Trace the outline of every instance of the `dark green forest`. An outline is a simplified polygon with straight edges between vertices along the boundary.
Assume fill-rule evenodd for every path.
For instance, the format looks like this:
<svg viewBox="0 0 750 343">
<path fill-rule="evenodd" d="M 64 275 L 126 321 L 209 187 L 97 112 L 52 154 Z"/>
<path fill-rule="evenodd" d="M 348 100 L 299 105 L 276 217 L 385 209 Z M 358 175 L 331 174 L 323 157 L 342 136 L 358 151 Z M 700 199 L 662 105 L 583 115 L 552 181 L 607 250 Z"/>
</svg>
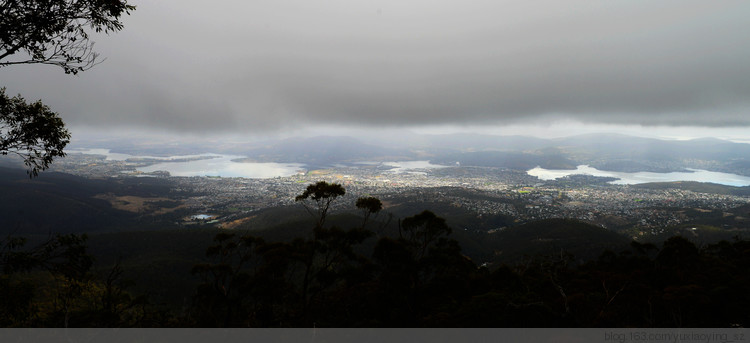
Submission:
<svg viewBox="0 0 750 343">
<path fill-rule="evenodd" d="M 109 248 L 93 245 L 86 234 L 55 235 L 43 240 L 8 236 L 1 241 L 0 326 L 11 327 L 743 327 L 749 323 L 750 290 L 750 242 L 739 239 L 698 245 L 679 235 L 657 244 L 632 242 L 615 251 L 602 246 L 531 250 L 508 263 L 479 266 L 465 254 L 445 219 L 428 210 L 397 220 L 396 230 L 383 230 L 380 200 L 370 197 L 356 200 L 360 215 L 347 221 L 348 228 L 330 218 L 329 209 L 346 192 L 340 185 L 321 182 L 311 185 L 295 199 L 312 215 L 301 235 L 283 238 L 233 230 L 193 231 L 192 241 L 204 244 L 163 244 L 170 233 L 139 237 L 143 251 L 139 261 L 127 264 L 117 257 L 97 264 L 90 250 Z M 525 232 L 549 239 L 561 239 L 568 235 L 586 235 L 594 240 L 607 232 L 574 220 L 550 220 L 529 224 L 506 236 L 510 246 L 527 247 Z M 129 268 L 153 269 L 147 279 L 160 280 L 158 264 L 171 265 L 170 281 L 138 284 L 126 277 Z M 188 293 L 181 304 L 158 301 L 160 293 Z M 167 251 L 180 248 L 196 256 L 192 261 L 176 261 Z M 599 251 L 596 256 L 578 257 L 570 251 Z M 161 242 L 159 248 L 149 246 L 149 241 Z"/>
</svg>

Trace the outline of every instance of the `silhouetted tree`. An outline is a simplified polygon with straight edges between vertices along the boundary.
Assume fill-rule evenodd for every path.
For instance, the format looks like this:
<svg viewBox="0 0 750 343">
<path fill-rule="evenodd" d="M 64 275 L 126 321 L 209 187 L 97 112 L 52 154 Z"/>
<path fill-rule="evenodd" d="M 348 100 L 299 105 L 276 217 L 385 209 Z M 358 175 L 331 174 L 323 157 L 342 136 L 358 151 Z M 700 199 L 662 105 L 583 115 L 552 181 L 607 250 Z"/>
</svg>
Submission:
<svg viewBox="0 0 750 343">
<path fill-rule="evenodd" d="M 328 228 L 324 226 L 327 215 L 333 202 L 339 197 L 345 195 L 345 189 L 339 184 L 320 181 L 307 187 L 305 191 L 296 197 L 295 201 L 313 200 L 317 207 L 313 210 L 303 203 L 308 212 L 317 216 L 312 239 L 308 240 L 298 239 L 293 243 L 298 261 L 302 264 L 303 268 L 300 296 L 302 303 L 302 315 L 305 325 L 309 325 L 315 303 L 324 291 L 341 281 L 349 271 L 356 269 L 352 266 L 362 263 L 364 259 L 354 252 L 353 247 L 359 244 L 372 235 L 372 232 L 365 230 L 364 227 L 345 230 L 335 227 Z M 369 200 L 367 215 L 378 211 L 377 206 L 378 200 L 373 198 Z M 360 202 L 358 207 L 364 206 Z"/>
<path fill-rule="evenodd" d="M 35 270 L 47 271 L 51 280 L 45 286 L 52 287 L 52 293 L 47 300 L 51 302 L 51 310 L 47 315 L 56 326 L 68 326 L 71 315 L 74 311 L 74 303 L 80 298 L 89 277 L 89 271 L 93 262 L 92 257 L 87 253 L 85 244 L 87 236 L 69 235 L 58 235 L 31 249 L 23 249 L 26 240 L 17 238 L 8 238 L 3 246 L 2 257 L 4 274 L 1 278 L 0 287 L 9 292 L 10 297 L 19 297 L 12 302 L 5 303 L 0 306 L 0 316 L 7 326 L 24 326 L 31 325 L 34 317 L 38 316 L 38 305 L 32 303 L 41 291 L 41 285 L 33 283 L 28 279 L 16 277 L 22 274 Z"/>
<path fill-rule="evenodd" d="M 30 168 L 28 172 L 31 177 L 38 175 L 38 172 L 47 168 L 55 157 L 61 157 L 65 155 L 63 150 L 70 138 L 70 133 L 66 130 L 63 122 L 57 113 L 53 112 L 45 105 L 38 101 L 34 103 L 27 103 L 20 95 L 10 98 L 5 93 L 5 88 L 0 88 L 0 154 L 4 155 L 11 154 L 17 155 L 24 159 L 24 163 Z"/>
<path fill-rule="evenodd" d="M 93 67 L 97 62 L 98 54 L 93 51 L 94 42 L 90 41 L 90 34 L 100 32 L 109 33 L 121 30 L 123 25 L 119 18 L 136 8 L 123 0 L 0 0 L 0 68 L 20 64 L 45 64 L 61 67 L 66 74 L 75 74 Z M 70 135 L 59 116 L 39 101 L 27 104 L 21 95 L 9 99 L 3 88 L 0 92 L 0 155 L 15 154 L 21 156 L 28 167 L 30 177 L 36 176 L 40 170 L 46 169 L 54 158 L 64 156 L 63 149 L 69 141 Z M 21 56 L 15 60 L 9 60 L 14 56 Z"/>
<path fill-rule="evenodd" d="M 406 218 L 400 222 L 399 238 L 384 237 L 380 239 L 374 248 L 373 259 L 379 267 L 377 298 L 381 307 L 373 311 L 379 316 L 378 320 L 386 326 L 441 326 L 447 314 L 455 310 L 461 299 L 470 296 L 470 281 L 477 270 L 473 262 L 461 254 L 461 250 L 456 240 L 446 238 L 452 231 L 443 218 L 437 216 L 432 212 L 424 210 L 421 214 Z"/>
<path fill-rule="evenodd" d="M 354 249 L 373 233 L 360 227 L 347 230 L 323 225 L 334 200 L 345 194 L 344 188 L 337 184 L 320 182 L 308 186 L 304 193 L 296 197 L 297 201 L 314 201 L 314 208 L 306 205 L 306 209 L 316 217 L 312 235 L 287 242 L 266 243 L 261 239 L 250 236 L 237 237 L 234 233 L 220 233 L 214 238 L 215 244 L 207 249 L 207 256 L 213 259 L 212 263 L 199 264 L 193 267 L 193 274 L 200 276 L 203 281 L 197 290 L 191 314 L 191 322 L 201 326 L 311 326 L 329 320 L 330 325 L 347 316 L 339 311 L 339 300 L 341 291 L 354 289 L 352 285 L 367 279 L 365 268 L 370 261 Z M 371 205 L 372 212 L 377 210 Z"/>
<path fill-rule="evenodd" d="M 426 210 L 419 214 L 411 217 L 405 218 L 401 223 L 399 229 L 399 235 L 403 238 L 413 247 L 413 251 L 417 260 L 424 257 L 430 246 L 438 242 L 443 236 L 450 235 L 452 230 L 446 223 L 444 218 L 437 217 L 433 212 Z"/>
<path fill-rule="evenodd" d="M 128 283 L 121 279 L 123 271 L 119 263 L 115 264 L 103 278 L 92 272 L 93 258 L 87 251 L 87 236 L 70 234 L 52 237 L 33 248 L 26 248 L 24 238 L 8 238 L 0 242 L 0 262 L 2 269 L 0 276 L 0 304 L 0 327 L 107 327 L 160 326 L 166 323 L 165 311 L 157 309 L 148 302 L 145 296 L 133 296 L 124 290 Z"/>
<path fill-rule="evenodd" d="M 378 199 L 374 197 L 361 197 L 356 200 L 355 206 L 363 212 L 363 221 L 362 228 L 365 228 L 371 215 L 377 215 L 382 209 L 382 202 Z"/>
<path fill-rule="evenodd" d="M 199 287 L 194 302 L 194 314 L 201 326 L 219 326 L 228 327 L 245 316 L 241 313 L 243 300 L 248 294 L 239 290 L 249 282 L 251 277 L 246 268 L 253 256 L 254 250 L 258 244 L 263 244 L 262 240 L 249 235 L 245 235 L 238 238 L 232 233 L 218 233 L 214 239 L 215 245 L 208 248 L 206 252 L 207 257 L 214 259 L 213 263 L 198 264 L 193 267 L 192 273 L 200 276 L 203 282 Z"/>
<path fill-rule="evenodd" d="M 309 185 L 303 193 L 295 197 L 295 201 L 299 202 L 301 201 L 306 210 L 317 217 L 316 227 L 323 227 L 328 212 L 333 201 L 339 197 L 345 195 L 345 189 L 340 184 L 332 183 L 330 184 L 324 181 L 320 181 L 315 184 Z M 310 199 L 316 203 L 316 207 L 313 211 L 304 201 Z"/>
<path fill-rule="evenodd" d="M 112 33 L 120 30 L 124 27 L 119 17 L 134 10 L 135 6 L 129 5 L 126 0 L 2 0 L 0 4 L 0 67 L 19 64 L 47 64 L 61 67 L 67 73 L 75 74 L 95 66 L 98 55 L 93 50 L 94 42 L 90 41 L 90 33 L 95 32 Z M 23 56 L 17 60 L 8 61 L 9 57 L 19 54 Z"/>
<path fill-rule="evenodd" d="M 343 188 L 323 183 L 311 184 L 298 200 L 313 200 L 318 207 L 309 211 L 317 216 L 312 235 L 287 242 L 266 243 L 255 240 L 253 269 L 236 272 L 243 259 L 195 267 L 210 281 L 203 284 L 223 306 L 194 308 L 207 316 L 204 325 L 287 327 L 592 327 L 713 327 L 746 326 L 750 319 L 745 309 L 750 305 L 746 290 L 750 281 L 746 271 L 750 264 L 750 242 L 724 242 L 701 249 L 682 237 L 669 238 L 660 250 L 654 244 L 632 243 L 629 250 L 618 253 L 605 250 L 596 261 L 583 262 L 563 250 L 553 254 L 532 256 L 513 266 L 503 265 L 491 273 L 486 267 L 479 268 L 463 254 L 457 241 L 449 237 L 451 230 L 444 219 L 427 210 L 399 221 L 399 235 L 381 237 L 373 246 L 371 260 L 360 254 L 362 244 L 372 233 L 364 229 L 368 217 L 383 208 L 376 198 L 360 198 L 355 206 L 363 211 L 363 225 L 350 230 L 322 225 L 334 200 L 344 194 Z M 241 243 L 231 234 L 223 233 L 216 237 L 222 243 L 210 249 L 220 261 L 240 250 Z M 220 293 L 231 289 L 236 295 L 230 299 L 223 299 Z M 224 306 L 235 306 L 229 313 Z"/>
</svg>

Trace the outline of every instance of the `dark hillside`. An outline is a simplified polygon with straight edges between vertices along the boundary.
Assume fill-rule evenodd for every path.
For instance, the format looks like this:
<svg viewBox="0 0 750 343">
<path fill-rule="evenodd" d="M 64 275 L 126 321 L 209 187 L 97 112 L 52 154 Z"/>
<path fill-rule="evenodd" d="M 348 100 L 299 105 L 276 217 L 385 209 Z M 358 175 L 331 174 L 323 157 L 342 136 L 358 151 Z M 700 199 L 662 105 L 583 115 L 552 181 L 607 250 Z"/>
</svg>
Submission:
<svg viewBox="0 0 750 343">
<path fill-rule="evenodd" d="M 0 168 L 0 233 L 17 235 L 57 233 L 75 233 L 105 231 L 113 231 L 136 228 L 143 229 L 155 223 L 163 228 L 164 222 L 154 223 L 154 218 L 141 217 L 142 213 L 115 209 L 107 199 L 123 196 L 154 198 L 169 194 L 171 186 L 167 180 L 154 178 L 102 179 L 89 179 L 62 173 L 46 172 L 31 180 L 22 169 Z"/>
<path fill-rule="evenodd" d="M 488 236 L 485 245 L 492 248 L 495 256 L 489 258 L 496 263 L 516 263 L 526 256 L 558 254 L 562 251 L 573 254 L 577 261 L 583 261 L 595 259 L 606 249 L 617 251 L 627 248 L 630 241 L 627 237 L 603 228 L 572 219 L 548 219 L 508 228 Z"/>
</svg>

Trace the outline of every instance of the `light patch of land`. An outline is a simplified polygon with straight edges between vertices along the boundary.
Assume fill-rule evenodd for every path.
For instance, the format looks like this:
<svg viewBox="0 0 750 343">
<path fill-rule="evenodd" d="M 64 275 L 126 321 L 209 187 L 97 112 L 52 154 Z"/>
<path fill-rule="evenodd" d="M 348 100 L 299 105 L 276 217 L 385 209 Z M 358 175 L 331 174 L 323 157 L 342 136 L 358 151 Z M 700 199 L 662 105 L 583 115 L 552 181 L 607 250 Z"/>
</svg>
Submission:
<svg viewBox="0 0 750 343">
<path fill-rule="evenodd" d="M 313 170 L 308 172 L 309 175 L 312 176 L 320 176 L 327 175 L 333 173 L 333 171 L 328 169 L 321 169 L 317 170 Z"/>
<path fill-rule="evenodd" d="M 136 213 L 148 213 L 156 215 L 166 214 L 187 206 L 180 201 L 177 201 L 162 197 L 152 197 L 150 198 L 134 196 L 117 196 L 111 193 L 94 195 L 94 198 L 104 200 L 109 202 L 114 209 Z M 170 205 L 177 205 L 175 206 L 168 206 Z"/>
<path fill-rule="evenodd" d="M 219 226 L 224 229 L 234 229 L 247 222 L 257 217 L 258 216 L 252 216 L 248 217 L 242 218 L 228 222 L 223 223 Z"/>
<path fill-rule="evenodd" d="M 380 203 L 382 203 L 382 208 L 385 209 L 401 205 L 401 203 L 398 203 L 384 200 Z"/>
</svg>

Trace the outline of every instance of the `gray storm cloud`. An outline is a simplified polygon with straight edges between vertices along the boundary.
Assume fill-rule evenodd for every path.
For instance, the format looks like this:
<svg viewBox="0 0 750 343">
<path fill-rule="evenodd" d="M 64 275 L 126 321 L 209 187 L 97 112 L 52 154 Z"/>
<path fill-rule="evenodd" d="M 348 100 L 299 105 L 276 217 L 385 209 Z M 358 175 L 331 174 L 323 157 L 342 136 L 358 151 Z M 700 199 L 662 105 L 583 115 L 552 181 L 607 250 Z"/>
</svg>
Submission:
<svg viewBox="0 0 750 343">
<path fill-rule="evenodd" d="M 0 69 L 0 81 L 11 93 L 19 92 L 28 98 L 41 98 L 59 112 L 69 124 L 143 126 L 184 131 L 268 130 L 311 124 L 370 125 L 387 126 L 450 124 L 514 123 L 554 116 L 595 123 L 713 126 L 750 125 L 750 45 L 746 41 L 750 34 L 750 3 L 738 1 L 598 1 L 468 1 L 216 1 L 212 2 L 166 0 L 155 2 L 134 2 L 139 7 L 126 21 L 124 32 L 97 39 L 97 48 L 108 60 L 75 78 L 43 67 Z"/>
</svg>

